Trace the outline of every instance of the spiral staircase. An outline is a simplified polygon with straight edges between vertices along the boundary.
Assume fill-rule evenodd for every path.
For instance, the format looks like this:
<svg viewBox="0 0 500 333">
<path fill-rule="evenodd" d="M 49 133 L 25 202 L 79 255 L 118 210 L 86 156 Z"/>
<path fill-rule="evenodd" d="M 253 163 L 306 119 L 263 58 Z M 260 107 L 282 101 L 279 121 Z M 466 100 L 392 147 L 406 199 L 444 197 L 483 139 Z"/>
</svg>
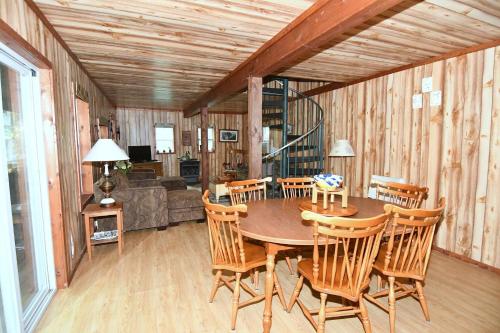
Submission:
<svg viewBox="0 0 500 333">
<path fill-rule="evenodd" d="M 275 78 L 268 82 L 263 89 L 262 116 L 263 127 L 269 127 L 270 144 L 265 143 L 263 148 L 265 152 L 262 160 L 263 164 L 263 177 L 272 177 L 271 197 L 280 193 L 276 182 L 277 178 L 312 176 L 322 172 L 324 165 L 323 140 L 324 112 L 320 105 L 311 98 L 290 87 L 287 78 Z"/>
</svg>

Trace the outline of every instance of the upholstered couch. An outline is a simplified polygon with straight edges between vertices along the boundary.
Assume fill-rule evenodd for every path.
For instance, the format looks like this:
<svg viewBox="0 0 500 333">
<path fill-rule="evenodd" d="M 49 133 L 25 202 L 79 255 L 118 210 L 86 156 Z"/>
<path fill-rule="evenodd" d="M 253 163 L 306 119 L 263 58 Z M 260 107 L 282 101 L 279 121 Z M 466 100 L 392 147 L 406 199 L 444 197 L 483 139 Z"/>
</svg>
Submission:
<svg viewBox="0 0 500 333">
<path fill-rule="evenodd" d="M 188 190 L 183 177 L 169 177 L 157 178 L 153 170 L 140 169 L 131 171 L 126 176 L 120 173 L 115 173 L 113 177 L 116 185 L 112 193 L 113 198 L 124 203 L 124 231 L 152 228 L 164 229 L 170 225 L 177 225 L 181 222 L 198 220 L 202 222 L 205 218 L 204 206 L 201 197 L 201 192 L 194 190 Z M 97 182 L 94 186 L 95 199 L 98 203 L 104 196 Z M 103 229 L 108 229 L 111 220 L 106 218 Z"/>
<path fill-rule="evenodd" d="M 205 219 L 205 212 L 201 192 L 194 190 L 174 190 L 168 192 L 168 214 L 169 224 L 174 225 L 179 224 L 180 222 L 197 220 L 201 222 Z"/>
<path fill-rule="evenodd" d="M 167 227 L 169 223 L 168 216 L 168 202 L 167 189 L 161 184 L 161 180 L 156 178 L 155 172 L 131 172 L 126 176 L 120 173 L 116 173 L 113 178 L 116 184 L 111 196 L 116 200 L 124 203 L 124 230 L 126 231 L 150 228 L 158 228 L 162 229 Z M 95 182 L 94 187 L 95 201 L 99 202 L 104 195 Z"/>
<path fill-rule="evenodd" d="M 175 225 L 185 221 L 192 221 L 197 220 L 202 222 L 205 218 L 205 213 L 202 199 L 201 192 L 196 190 L 188 190 L 186 183 L 183 177 L 166 177 L 161 180 L 161 184 L 168 190 L 168 213 L 169 225 Z"/>
</svg>

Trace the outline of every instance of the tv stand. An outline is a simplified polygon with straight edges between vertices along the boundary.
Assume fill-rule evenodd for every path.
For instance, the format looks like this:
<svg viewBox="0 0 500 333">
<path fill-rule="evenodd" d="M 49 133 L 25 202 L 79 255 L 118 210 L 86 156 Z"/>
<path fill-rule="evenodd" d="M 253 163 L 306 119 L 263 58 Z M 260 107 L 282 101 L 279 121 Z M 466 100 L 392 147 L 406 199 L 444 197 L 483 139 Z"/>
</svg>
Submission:
<svg viewBox="0 0 500 333">
<path fill-rule="evenodd" d="M 163 177 L 164 174 L 163 169 L 163 162 L 159 161 L 150 161 L 146 162 L 134 162 L 132 163 L 133 167 L 133 169 L 151 169 L 155 170 L 155 173 L 157 177 Z"/>
</svg>

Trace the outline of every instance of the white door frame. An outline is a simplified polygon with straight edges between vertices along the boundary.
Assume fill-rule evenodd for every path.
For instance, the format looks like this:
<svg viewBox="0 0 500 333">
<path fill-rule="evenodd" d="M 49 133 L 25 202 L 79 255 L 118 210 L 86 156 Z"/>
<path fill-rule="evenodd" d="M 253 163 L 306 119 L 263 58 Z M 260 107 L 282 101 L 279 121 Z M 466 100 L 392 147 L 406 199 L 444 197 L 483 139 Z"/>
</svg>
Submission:
<svg viewBox="0 0 500 333">
<path fill-rule="evenodd" d="M 10 193 L 6 190 L 9 186 L 7 166 L 6 162 L 0 162 L 0 183 L 2 187 L 0 194 L 0 218 L 7 223 L 0 223 L 0 272 L 1 298 L 5 315 L 6 327 L 8 332 L 29 332 L 33 330 L 48 305 L 56 290 L 56 284 L 51 231 L 50 208 L 48 196 L 48 182 L 46 170 L 44 141 L 43 136 L 43 120 L 40 107 L 40 97 L 41 93 L 38 69 L 0 42 L 0 61 L 21 74 L 21 107 L 23 126 L 31 135 L 24 135 L 24 140 L 26 155 L 26 164 L 32 166 L 27 169 L 28 176 L 29 200 L 32 223 L 33 252 L 38 289 L 37 293 L 23 313 L 20 292 L 11 209 Z M 6 153 L 5 148 L 4 123 L 3 116 L 0 116 L 0 161 L 5 161 Z M 0 98 L 0 110 L 3 110 L 1 103 Z"/>
</svg>

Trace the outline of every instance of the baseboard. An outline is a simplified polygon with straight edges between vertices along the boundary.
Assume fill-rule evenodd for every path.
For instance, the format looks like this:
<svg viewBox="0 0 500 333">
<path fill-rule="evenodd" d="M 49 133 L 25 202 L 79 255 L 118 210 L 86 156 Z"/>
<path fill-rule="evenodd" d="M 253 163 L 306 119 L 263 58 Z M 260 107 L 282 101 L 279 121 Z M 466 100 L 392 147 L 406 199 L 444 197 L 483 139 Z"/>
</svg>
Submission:
<svg viewBox="0 0 500 333">
<path fill-rule="evenodd" d="M 497 274 L 500 274 L 500 268 L 495 267 L 478 261 L 461 254 L 458 254 L 442 248 L 441 248 L 434 245 L 433 244 L 432 249 L 436 251 L 449 256 L 460 260 L 477 266 L 484 269 L 488 270 Z"/>
</svg>

